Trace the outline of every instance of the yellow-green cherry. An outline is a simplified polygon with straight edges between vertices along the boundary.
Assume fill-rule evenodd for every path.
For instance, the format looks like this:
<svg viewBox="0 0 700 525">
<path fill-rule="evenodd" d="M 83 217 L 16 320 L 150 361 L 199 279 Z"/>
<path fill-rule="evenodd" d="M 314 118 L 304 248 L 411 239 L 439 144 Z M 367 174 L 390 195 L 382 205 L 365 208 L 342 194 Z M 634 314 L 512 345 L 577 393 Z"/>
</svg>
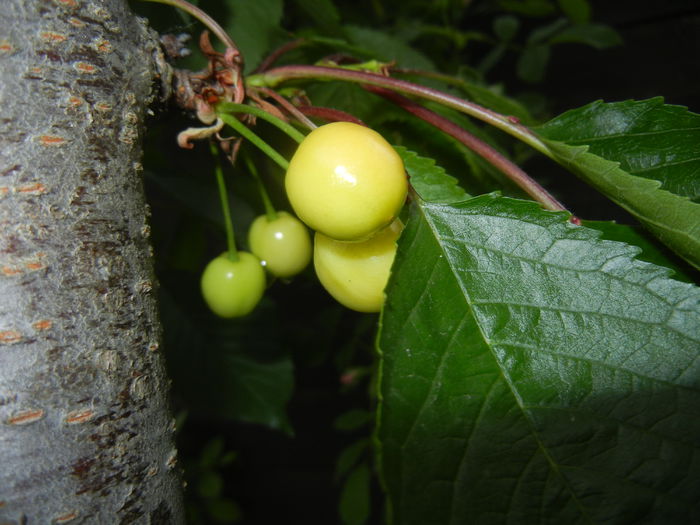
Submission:
<svg viewBox="0 0 700 525">
<path fill-rule="evenodd" d="M 312 254 L 312 245 L 310 235 L 305 225 L 294 216 L 284 211 L 277 211 L 275 219 L 269 219 L 267 215 L 261 215 L 254 220 L 249 231 L 248 239 L 251 252 L 259 258 L 264 266 L 272 275 L 282 278 L 289 278 L 301 272 L 309 264 Z"/>
<path fill-rule="evenodd" d="M 366 241 L 358 242 L 343 242 L 335 240 L 317 232 L 314 239 L 314 266 L 318 277 L 323 286 L 338 302 L 351 309 L 362 312 L 378 312 L 384 303 L 384 292 L 396 252 L 396 241 L 403 227 L 400 220 L 396 219 L 393 223 Z"/>
<path fill-rule="evenodd" d="M 224 253 L 210 261 L 203 273 L 201 279 L 201 291 L 205 301 L 211 310 L 217 315 L 224 318 L 231 318 L 244 316 L 250 313 L 260 301 L 264 293 L 266 281 L 265 273 L 260 261 L 255 255 L 244 251 L 238 251 L 238 260 L 234 261 L 229 258 L 228 253 Z"/>
<path fill-rule="evenodd" d="M 332 239 L 347 241 L 364 240 L 392 222 L 404 203 L 407 193 L 408 184 L 402 160 L 389 143 L 378 133 L 364 126 L 347 122 L 336 122 L 319 127 L 311 132 L 300 145 L 291 160 L 285 178 L 285 185 L 288 197 L 297 216 L 313 229 Z"/>
</svg>

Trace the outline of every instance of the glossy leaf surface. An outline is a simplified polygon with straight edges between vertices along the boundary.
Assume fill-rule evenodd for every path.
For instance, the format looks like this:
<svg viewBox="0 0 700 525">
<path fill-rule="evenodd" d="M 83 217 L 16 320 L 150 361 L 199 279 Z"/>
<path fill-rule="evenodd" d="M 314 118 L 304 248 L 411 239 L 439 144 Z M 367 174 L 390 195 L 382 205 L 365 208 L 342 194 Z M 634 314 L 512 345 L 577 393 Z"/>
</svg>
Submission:
<svg viewBox="0 0 700 525">
<path fill-rule="evenodd" d="M 663 242 L 696 267 L 700 266 L 700 205 L 696 202 L 700 196 L 700 115 L 694 114 L 679 106 L 664 105 L 660 98 L 643 101 L 631 101 L 609 104 L 598 102 L 568 112 L 535 129 L 551 150 L 554 158 L 635 216 Z"/>
<path fill-rule="evenodd" d="M 378 344 L 382 359 L 379 418 L 380 460 L 394 523 L 405 525 L 508 523 L 692 523 L 700 519 L 700 289 L 668 278 L 669 270 L 633 259 L 638 250 L 623 243 L 601 240 L 599 232 L 570 224 L 565 214 L 547 212 L 530 202 L 486 196 L 451 205 L 416 202 L 401 240 L 382 318 Z"/>
<path fill-rule="evenodd" d="M 464 199 L 468 196 L 459 185 L 457 179 L 447 174 L 444 169 L 437 165 L 433 159 L 422 157 L 402 147 L 395 147 L 403 162 L 413 188 L 423 200 L 431 202 L 456 202 Z"/>
<path fill-rule="evenodd" d="M 584 220 L 582 225 L 602 232 L 602 239 L 624 242 L 642 249 L 636 259 L 648 262 L 671 269 L 673 278 L 687 282 L 697 281 L 698 273 L 678 258 L 667 248 L 657 241 L 647 232 L 641 228 L 608 221 L 590 221 Z"/>
</svg>

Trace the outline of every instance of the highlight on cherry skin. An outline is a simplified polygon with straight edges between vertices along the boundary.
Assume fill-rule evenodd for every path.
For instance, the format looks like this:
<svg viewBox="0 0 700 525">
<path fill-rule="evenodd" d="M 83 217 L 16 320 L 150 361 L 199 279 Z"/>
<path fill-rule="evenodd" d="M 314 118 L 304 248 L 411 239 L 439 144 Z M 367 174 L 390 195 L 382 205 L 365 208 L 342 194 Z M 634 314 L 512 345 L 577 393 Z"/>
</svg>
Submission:
<svg viewBox="0 0 700 525">
<path fill-rule="evenodd" d="M 408 184 L 402 160 L 390 144 L 378 133 L 364 126 L 347 122 L 335 122 L 318 127 L 312 131 L 298 147 L 291 160 L 285 178 L 285 186 L 289 200 L 297 216 L 311 228 L 330 238 L 346 241 L 365 240 L 390 223 L 397 215 L 406 199 Z"/>
<path fill-rule="evenodd" d="M 384 292 L 397 249 L 396 242 L 404 226 L 398 218 L 393 223 L 366 241 L 358 242 L 344 242 L 333 239 L 317 231 L 314 240 L 314 265 L 318 278 L 326 290 L 339 302 L 348 308 L 361 312 L 379 312 L 384 302 Z"/>
<path fill-rule="evenodd" d="M 201 290 L 204 300 L 212 311 L 217 315 L 224 318 L 231 318 L 244 316 L 250 313 L 260 301 L 264 293 L 266 282 L 265 273 L 260 261 L 255 255 L 244 251 L 238 251 L 238 260 L 233 262 L 225 252 L 209 262 L 204 271 L 201 278 Z"/>
<path fill-rule="evenodd" d="M 265 215 L 261 215 L 254 220 L 250 228 L 248 236 L 250 251 L 260 259 L 263 265 L 272 275 L 282 278 L 289 278 L 301 272 L 309 264 L 312 254 L 312 247 L 310 235 L 305 225 L 294 216 L 284 211 L 278 211 L 275 219 L 271 220 Z"/>
</svg>

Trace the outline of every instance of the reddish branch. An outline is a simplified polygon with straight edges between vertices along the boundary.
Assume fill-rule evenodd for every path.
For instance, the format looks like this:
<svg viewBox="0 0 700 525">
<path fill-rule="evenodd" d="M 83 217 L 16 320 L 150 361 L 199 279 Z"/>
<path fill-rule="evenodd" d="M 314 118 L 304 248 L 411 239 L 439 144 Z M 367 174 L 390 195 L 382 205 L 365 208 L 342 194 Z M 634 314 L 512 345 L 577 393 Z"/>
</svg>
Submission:
<svg viewBox="0 0 700 525">
<path fill-rule="evenodd" d="M 366 124 L 358 118 L 346 112 L 332 108 L 316 106 L 310 106 L 299 106 L 298 109 L 304 114 L 311 117 L 317 117 L 329 122 L 336 122 L 338 121 L 351 122 L 365 126 Z"/>
<path fill-rule="evenodd" d="M 305 44 L 305 39 L 299 38 L 300 39 L 293 40 L 282 45 L 271 52 L 255 70 L 253 73 L 258 73 L 263 72 L 270 68 L 282 55 Z"/>
<path fill-rule="evenodd" d="M 309 129 L 312 130 L 317 127 L 312 121 L 310 121 L 302 111 L 288 100 L 273 90 L 268 88 L 258 88 L 258 91 L 262 94 L 273 99 L 285 110 L 292 116 Z"/>
<path fill-rule="evenodd" d="M 255 85 L 264 85 L 268 87 L 274 87 L 283 82 L 290 80 L 330 79 L 388 88 L 393 91 L 430 100 L 477 118 L 500 129 L 525 142 L 545 155 L 551 156 L 551 152 L 533 132 L 513 119 L 473 103 L 447 93 L 414 83 L 377 74 L 334 67 L 328 67 L 308 65 L 291 65 L 274 68 L 260 74 L 258 79 L 248 79 Z"/>
<path fill-rule="evenodd" d="M 390 90 L 373 86 L 363 86 L 368 90 L 380 95 L 396 104 L 406 111 L 420 118 L 456 139 L 499 170 L 536 201 L 541 203 L 545 208 L 555 211 L 566 211 L 565 207 L 543 187 L 518 166 L 489 145 L 464 129 L 442 116 L 416 103 L 409 99 Z"/>
</svg>

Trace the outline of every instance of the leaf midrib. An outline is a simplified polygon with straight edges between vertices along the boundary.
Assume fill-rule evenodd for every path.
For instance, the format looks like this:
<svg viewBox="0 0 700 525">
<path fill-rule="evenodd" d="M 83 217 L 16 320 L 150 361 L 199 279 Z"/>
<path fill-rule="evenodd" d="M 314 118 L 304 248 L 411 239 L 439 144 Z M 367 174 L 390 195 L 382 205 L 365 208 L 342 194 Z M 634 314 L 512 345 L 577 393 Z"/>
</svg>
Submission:
<svg viewBox="0 0 700 525">
<path fill-rule="evenodd" d="M 443 255 L 453 276 L 461 291 L 471 315 L 475 318 L 478 329 L 481 336 L 492 355 L 494 362 L 498 364 L 499 373 L 507 385 L 514 399 L 520 408 L 540 451 L 544 456 L 551 468 L 561 480 L 574 501 L 582 516 L 590 523 L 595 523 L 586 508 L 580 500 L 569 481 L 561 472 L 557 463 L 547 450 L 542 441 L 531 417 L 527 410 L 512 381 L 505 372 L 493 350 L 490 340 L 485 333 L 478 319 L 469 294 L 453 269 L 456 265 L 448 253 L 443 248 L 443 244 L 436 241 L 439 250 Z M 425 212 L 423 205 L 427 204 L 419 200 L 418 207 L 426 223 L 429 227 L 435 240 L 441 237 L 435 225 Z M 454 505 L 455 498 L 453 494 L 452 501 Z"/>
<path fill-rule="evenodd" d="M 617 170 L 621 173 L 616 176 L 626 176 L 638 179 L 635 183 L 639 188 L 636 192 L 652 197 L 651 192 L 658 192 L 664 197 L 695 204 L 690 198 L 669 191 L 661 188 L 662 182 L 655 178 L 648 178 L 635 175 L 622 169 L 619 162 L 607 159 L 589 151 L 586 145 L 573 145 L 563 141 L 549 141 L 574 149 L 574 154 L 567 158 L 555 153 L 556 156 L 577 168 L 576 163 L 580 156 L 589 155 L 612 165 L 609 169 L 600 173 L 598 180 L 605 180 L 606 184 L 618 190 L 618 196 L 623 194 L 617 184 L 607 178 L 608 174 Z M 638 217 L 640 221 L 657 229 L 682 238 L 691 244 L 696 244 L 697 240 L 690 232 L 674 228 L 667 224 L 662 224 L 649 218 L 647 214 L 641 212 L 645 208 L 630 203 L 629 200 L 613 195 L 608 191 L 604 191 L 607 196 L 627 211 Z M 584 178 L 595 186 L 601 186 L 586 173 L 584 169 Z"/>
<path fill-rule="evenodd" d="M 695 127 L 691 128 L 677 128 L 645 132 L 621 133 L 591 137 L 577 137 L 577 138 L 565 141 L 567 144 L 584 145 L 591 142 L 597 142 L 612 139 L 634 137 L 653 136 L 671 133 L 678 133 L 692 131 L 700 131 L 700 127 Z"/>
</svg>

